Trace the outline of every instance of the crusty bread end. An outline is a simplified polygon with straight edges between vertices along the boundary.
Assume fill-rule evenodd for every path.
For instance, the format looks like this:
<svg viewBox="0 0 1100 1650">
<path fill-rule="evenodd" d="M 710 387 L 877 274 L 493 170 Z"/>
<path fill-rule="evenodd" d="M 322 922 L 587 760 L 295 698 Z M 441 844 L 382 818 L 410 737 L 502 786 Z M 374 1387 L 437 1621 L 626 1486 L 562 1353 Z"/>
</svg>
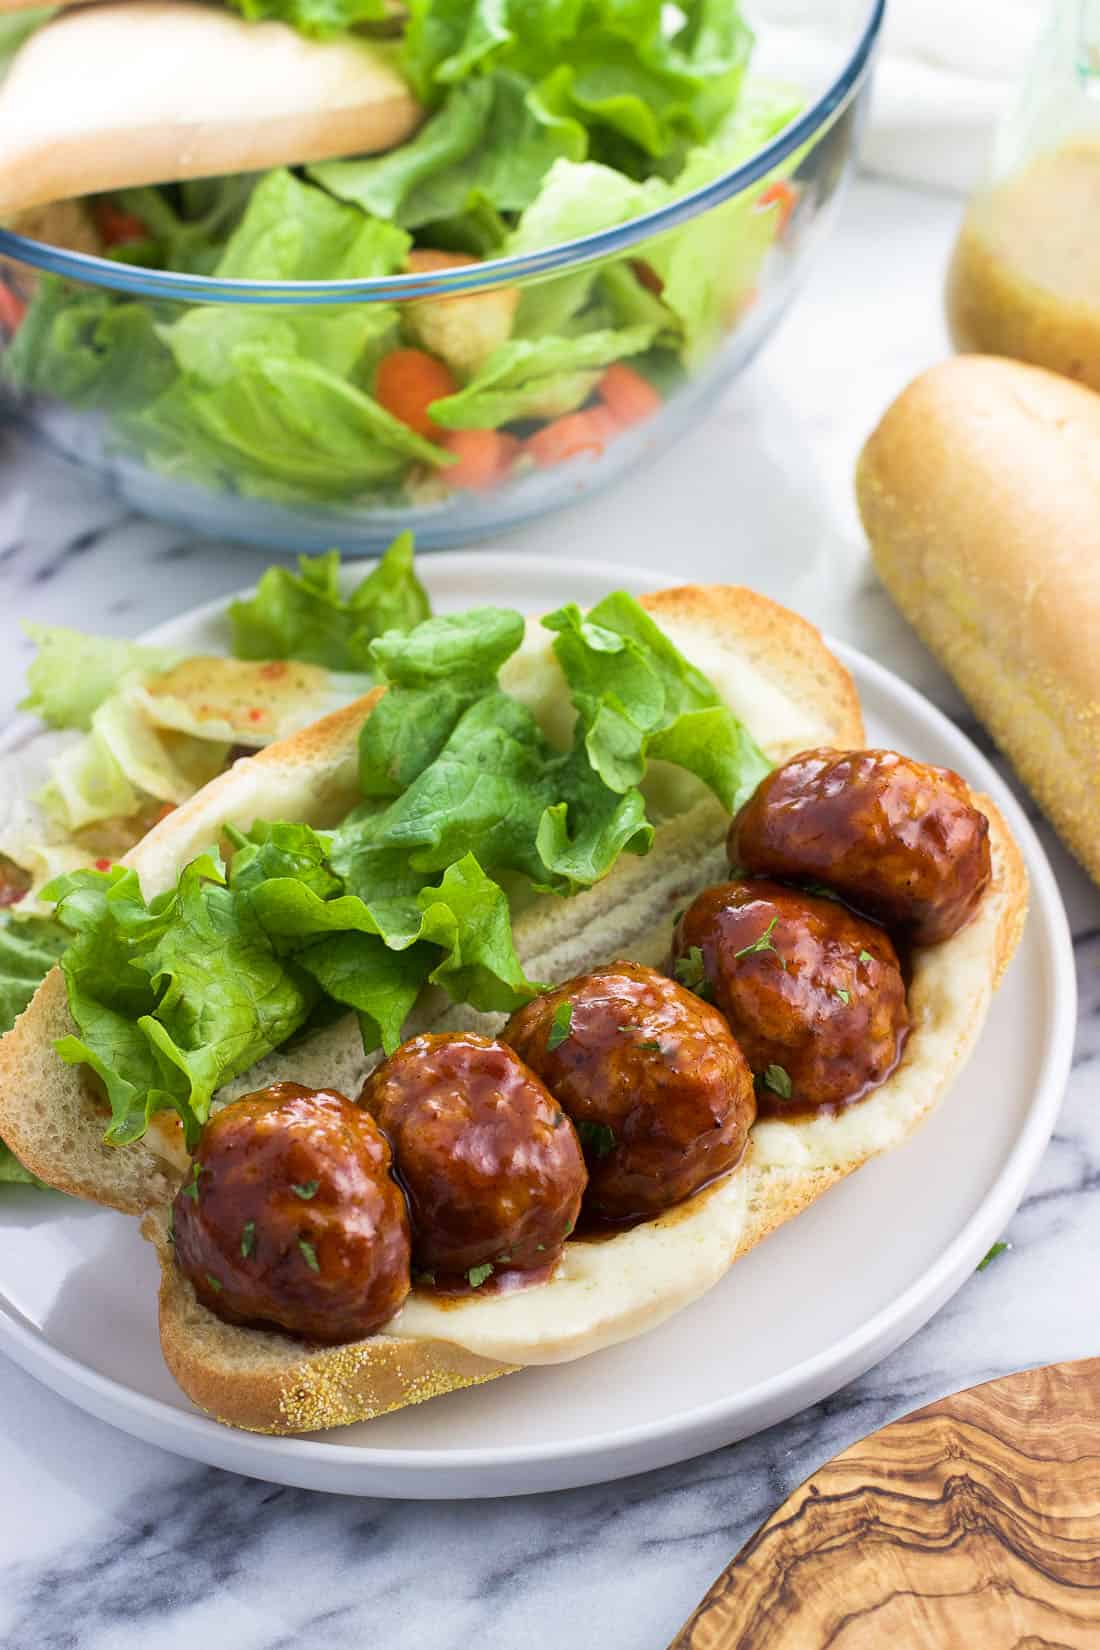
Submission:
<svg viewBox="0 0 1100 1650">
<path fill-rule="evenodd" d="M 1095 880 L 1100 881 L 1100 395 L 1048 372 L 1012 361 L 972 356 L 945 361 L 916 379 L 889 408 L 863 449 L 856 476 L 859 505 L 877 571 L 900 610 L 944 665 L 1048 816 Z"/>
</svg>

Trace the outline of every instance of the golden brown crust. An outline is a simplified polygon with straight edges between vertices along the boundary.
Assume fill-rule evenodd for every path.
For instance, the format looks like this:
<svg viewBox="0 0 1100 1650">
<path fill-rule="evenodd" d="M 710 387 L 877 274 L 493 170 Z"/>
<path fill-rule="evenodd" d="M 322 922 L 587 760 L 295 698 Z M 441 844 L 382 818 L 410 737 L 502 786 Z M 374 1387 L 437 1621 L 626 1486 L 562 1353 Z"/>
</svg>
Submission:
<svg viewBox="0 0 1100 1650">
<path fill-rule="evenodd" d="M 858 500 L 877 570 L 898 607 L 945 666 L 1049 817 L 1092 875 L 1100 881 L 1100 497 L 1100 396 L 1036 368 L 1001 360 L 961 356 L 919 377 L 890 408 L 864 447 L 857 471 Z"/>
</svg>

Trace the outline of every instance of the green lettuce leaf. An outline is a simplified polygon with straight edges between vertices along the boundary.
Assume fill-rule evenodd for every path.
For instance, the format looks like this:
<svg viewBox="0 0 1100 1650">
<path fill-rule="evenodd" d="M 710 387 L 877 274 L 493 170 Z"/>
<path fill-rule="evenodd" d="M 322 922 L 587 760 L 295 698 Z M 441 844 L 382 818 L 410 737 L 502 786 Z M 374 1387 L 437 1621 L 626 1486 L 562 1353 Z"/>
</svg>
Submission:
<svg viewBox="0 0 1100 1650">
<path fill-rule="evenodd" d="M 623 851 L 647 853 L 653 836 L 639 791 L 616 794 L 594 773 L 582 742 L 562 753 L 549 742 L 528 709 L 492 684 L 463 711 L 435 758 L 389 806 L 359 811 L 333 833 L 331 859 L 351 890 L 367 900 L 380 887 L 396 899 L 416 888 L 416 879 L 441 872 L 470 852 L 489 873 L 519 872 L 538 890 L 568 893 L 601 879 Z"/>
<path fill-rule="evenodd" d="M 216 387 L 179 383 L 147 409 L 124 420 L 126 433 L 144 447 L 148 457 L 173 473 L 216 484 L 230 482 L 243 492 L 274 498 L 349 496 L 396 479 L 413 459 L 437 468 L 453 461 L 450 455 L 418 435 L 353 384 L 300 355 L 275 355 L 256 345 L 240 345 L 234 353 L 234 378 Z"/>
<path fill-rule="evenodd" d="M 626 323 L 648 322 L 665 342 L 681 342 L 688 366 L 702 364 L 754 285 L 775 233 L 776 214 L 758 209 L 759 197 L 773 181 L 793 171 L 800 157 L 796 154 L 747 192 L 638 248 L 630 256 L 646 262 L 664 283 L 660 299 L 641 288 L 625 263 L 581 271 L 524 288 L 516 324 L 517 335 L 536 337 L 572 324 L 601 286 Z M 652 174 L 642 182 L 606 163 L 558 160 L 548 173 L 538 194 L 522 214 L 506 244 L 507 253 L 523 254 L 600 232 L 657 209 L 709 183 L 768 143 L 797 116 L 801 106 L 799 95 L 783 85 L 751 82 L 733 113 L 729 113 L 708 144 L 687 151 L 671 179 Z"/>
<path fill-rule="evenodd" d="M 421 98 L 429 102 L 471 77 L 505 69 L 526 77 L 547 109 L 579 123 L 595 141 L 624 141 L 641 156 L 663 157 L 679 142 L 705 140 L 737 99 L 752 39 L 734 0 L 683 0 L 677 10 L 678 26 L 668 28 L 669 14 L 658 0 L 488 0 L 409 0 L 409 18 L 400 54 L 401 64 Z"/>
<path fill-rule="evenodd" d="M 498 670 L 522 643 L 525 628 L 522 616 L 511 610 L 484 608 L 440 617 L 422 624 L 405 636 L 390 632 L 374 643 L 370 657 L 390 687 L 362 728 L 360 739 L 359 785 L 366 798 L 398 796 L 437 758 L 466 708 L 495 687 Z"/>
<path fill-rule="evenodd" d="M 21 1164 L 10 1148 L 0 1141 L 0 1184 L 27 1184 L 43 1187 L 43 1183 Z M 3 63 L 0 59 L 0 76 L 3 71 Z"/>
<path fill-rule="evenodd" d="M 777 212 L 760 209 L 759 198 L 775 180 L 791 174 L 799 160 L 797 152 L 750 190 L 698 216 L 681 229 L 647 244 L 640 254 L 662 281 L 661 302 L 678 317 L 684 336 L 683 360 L 689 369 L 704 366 L 722 333 L 732 325 L 742 303 L 750 297 L 776 233 Z M 675 195 L 687 194 L 712 182 L 738 161 L 757 151 L 793 119 L 801 106 L 787 91 L 761 94 L 726 134 L 723 142 L 692 152 L 671 188 Z"/>
<path fill-rule="evenodd" d="M 500 213 L 520 210 L 536 197 L 546 173 L 557 158 L 582 159 L 587 147 L 584 129 L 573 119 L 559 117 L 540 101 L 523 78 L 504 72 L 457 85 L 440 108 L 412 139 L 383 155 L 358 160 L 326 162 L 309 168 L 309 176 L 342 199 L 357 204 L 367 213 L 412 229 L 458 217 L 480 205 Z"/>
<path fill-rule="evenodd" d="M 257 174 L 245 173 L 205 179 L 186 180 L 174 185 L 144 186 L 115 191 L 110 198 L 124 211 L 137 217 L 146 228 L 148 238 L 136 247 L 122 246 L 107 255 L 182 273 L 209 274 L 215 269 L 227 239 L 241 219 L 257 181 Z"/>
<path fill-rule="evenodd" d="M 50 885 L 44 896 L 57 901 L 57 920 L 75 936 L 61 959 L 71 1011 L 80 1035 L 59 1039 L 56 1052 L 69 1064 L 87 1064 L 102 1080 L 113 1113 L 105 1138 L 118 1145 L 141 1137 L 153 1112 L 173 1107 L 181 1116 L 189 1143 L 196 1139 L 217 1088 L 281 1045 L 305 1022 L 318 994 L 312 980 L 274 953 L 244 896 L 227 887 L 222 865 L 206 855 L 185 868 L 175 891 L 146 905 L 134 872 L 115 866 L 109 872 L 78 871 Z"/>
<path fill-rule="evenodd" d="M 64 928 L 52 918 L 36 917 L 17 918 L 8 912 L 0 915 L 0 1035 L 5 1034 L 28 1005 L 38 986 L 60 956 L 68 942 L 68 936 Z"/>
<path fill-rule="evenodd" d="M 403 267 L 411 242 L 394 224 L 369 218 L 303 182 L 283 168 L 266 173 L 252 193 L 242 220 L 224 246 L 213 272 L 217 278 L 268 281 L 348 280 L 389 275 Z M 274 306 L 198 305 L 158 331 L 187 380 L 214 387 L 230 384 L 242 358 L 302 356 L 328 372 L 346 377 L 371 347 L 381 345 L 396 328 L 397 311 L 389 304 Z"/>
<path fill-rule="evenodd" d="M 542 337 L 535 339 L 514 339 L 498 347 L 486 364 L 462 390 L 431 404 L 432 418 L 448 428 L 494 428 L 503 423 L 533 417 L 553 418 L 576 408 L 588 398 L 603 368 L 615 361 L 646 350 L 655 336 L 652 327 L 640 326 L 617 331 L 601 330 L 586 332 L 573 337 Z"/>
<path fill-rule="evenodd" d="M 122 419 L 123 431 L 159 469 L 207 485 L 235 485 L 240 491 L 272 498 L 349 495 L 395 480 L 412 460 L 439 466 L 450 458 L 391 415 L 354 380 L 365 375 L 396 334 L 398 311 L 389 303 L 270 307 L 218 305 L 192 308 L 158 331 L 158 344 L 179 371 L 163 392 Z M 212 272 L 219 278 L 261 281 L 346 280 L 390 274 L 402 267 L 412 241 L 398 226 L 370 219 L 283 168 L 263 176 Z"/>
<path fill-rule="evenodd" d="M 265 281 L 345 280 L 390 273 L 400 267 L 412 243 L 395 225 L 374 221 L 297 178 L 293 172 L 279 168 L 266 173 L 252 193 L 244 217 L 225 246 L 214 273 L 220 278 Z"/>
<path fill-rule="evenodd" d="M 543 625 L 556 634 L 554 650 L 579 713 L 585 749 L 592 768 L 610 790 L 624 794 L 641 783 L 650 757 L 672 762 L 701 779 L 731 813 L 735 811 L 772 767 L 744 727 L 722 701 L 705 675 L 689 663 L 639 604 L 622 591 L 605 598 L 585 616 L 573 603 L 544 618 Z"/>
<path fill-rule="evenodd" d="M 23 628 L 38 650 L 27 672 L 27 693 L 17 708 L 38 716 L 53 728 L 89 730 L 94 711 L 115 692 L 123 679 L 132 675 L 145 676 L 170 669 L 184 657 L 177 651 L 135 644 L 121 639 L 88 635 L 68 628 L 25 623 Z"/>
<path fill-rule="evenodd" d="M 48 781 L 37 798 L 49 818 L 71 833 L 99 820 L 124 819 L 136 814 L 147 798 L 180 805 L 224 768 L 229 748 L 226 743 L 195 736 L 162 733 L 124 693 L 114 693 L 93 712 L 90 734 L 52 760 Z"/>
<path fill-rule="evenodd" d="M 427 618 L 431 604 L 414 570 L 412 535 L 403 533 L 345 600 L 339 585 L 340 554 L 335 549 L 319 557 L 300 556 L 297 574 L 277 565 L 266 570 L 253 597 L 230 604 L 234 656 L 246 659 L 296 659 L 335 670 L 373 673 L 372 643 L 386 632 L 407 632 Z"/>
<path fill-rule="evenodd" d="M 287 877 L 323 900 L 341 892 L 342 884 L 328 866 L 329 837 L 301 823 L 257 821 L 247 835 L 228 825 L 224 833 L 234 847 L 230 880 L 234 892 L 246 894 L 263 883 Z"/>
<path fill-rule="evenodd" d="M 386 0 L 227 0 L 250 22 L 273 20 L 287 23 L 309 36 L 326 37 L 355 28 L 358 24 L 383 19 L 387 13 Z"/>
<path fill-rule="evenodd" d="M 351 893 L 329 898 L 302 878 L 276 877 L 250 885 L 251 907 L 276 948 L 285 954 L 292 950 L 297 963 L 317 981 L 327 995 L 358 1011 L 366 1049 L 381 1046 L 390 1053 L 400 1040 L 402 1026 L 425 982 L 438 983 L 455 999 L 487 1011 L 509 1012 L 531 998 L 537 988 L 527 981 L 515 953 L 507 898 L 502 888 L 488 878 L 472 854 L 452 863 L 437 883 L 427 882 L 408 897 L 368 901 Z"/>
<path fill-rule="evenodd" d="M 143 406 L 166 389 L 176 375 L 171 355 L 157 337 L 152 308 L 141 302 L 116 299 L 112 294 L 92 288 L 72 286 L 58 275 L 40 275 L 33 299 L 0 364 L 4 376 L 17 389 L 30 394 L 49 394 L 80 408 L 102 408 L 116 413 Z"/>
</svg>

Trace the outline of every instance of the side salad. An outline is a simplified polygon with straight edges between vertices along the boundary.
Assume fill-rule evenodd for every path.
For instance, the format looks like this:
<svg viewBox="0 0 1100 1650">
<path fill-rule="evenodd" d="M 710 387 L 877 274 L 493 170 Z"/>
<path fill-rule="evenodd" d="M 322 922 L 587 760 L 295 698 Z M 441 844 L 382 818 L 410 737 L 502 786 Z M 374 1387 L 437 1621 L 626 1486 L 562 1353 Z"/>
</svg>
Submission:
<svg viewBox="0 0 1100 1650">
<path fill-rule="evenodd" d="M 527 631 L 521 614 L 493 607 L 417 620 L 407 607 L 399 623 L 368 640 L 357 630 L 368 672 L 387 686 L 359 738 L 359 802 L 334 830 L 318 831 L 301 822 L 258 820 L 247 833 L 230 828 L 184 869 L 175 887 L 147 900 L 134 870 L 112 862 L 66 871 L 40 890 L 49 915 L 23 917 L 12 907 L 0 939 L 23 963 L 10 1003 L 59 959 L 76 1031 L 56 1044 L 61 1058 L 95 1072 L 111 1109 L 105 1138 L 119 1144 L 140 1138 L 154 1112 L 175 1110 L 190 1141 L 198 1136 L 217 1090 L 289 1039 L 348 1011 L 357 1015 L 365 1051 L 394 1049 L 417 996 L 430 984 L 481 1010 L 512 1011 L 536 992 L 515 951 L 512 909 L 532 892 L 568 897 L 604 878 L 622 853 L 647 854 L 655 834 L 643 782 L 652 759 L 682 770 L 733 812 L 769 770 L 767 760 L 703 675 L 689 664 L 633 597 L 619 591 L 585 615 L 570 603 L 543 619 L 575 713 L 572 732 L 556 740 L 507 687 L 507 667 Z M 237 650 L 290 644 L 342 666 L 350 631 L 343 618 L 329 640 L 300 615 L 315 595 L 309 563 L 302 579 L 284 573 L 233 614 Z M 61 656 L 54 654 L 55 703 L 70 698 Z"/>
<path fill-rule="evenodd" d="M 654 415 L 680 380 L 701 370 L 753 298 L 763 263 L 793 204 L 790 163 L 752 190 L 621 258 L 528 286 L 408 303 L 276 307 L 172 304 L 136 299 L 42 275 L 32 283 L 0 270 L 0 325 L 9 338 L 0 369 L 10 388 L 105 414 L 115 442 L 163 473 L 209 487 L 280 501 L 339 500 L 421 506 L 602 448 L 627 426 Z M 356 30 L 394 59 L 425 109 L 417 134 L 389 153 L 269 172 L 119 191 L 49 210 L 17 228 L 133 265 L 251 281 L 341 281 L 439 269 L 544 248 L 626 222 L 701 187 L 760 149 L 800 111 L 797 95 L 747 75 L 753 38 L 734 0 L 543 0 L 409 0 L 399 14 L 381 0 L 230 0 L 249 20 L 277 20 L 320 38 Z M 10 51 L 26 36 L 26 19 L 7 24 Z"/>
</svg>

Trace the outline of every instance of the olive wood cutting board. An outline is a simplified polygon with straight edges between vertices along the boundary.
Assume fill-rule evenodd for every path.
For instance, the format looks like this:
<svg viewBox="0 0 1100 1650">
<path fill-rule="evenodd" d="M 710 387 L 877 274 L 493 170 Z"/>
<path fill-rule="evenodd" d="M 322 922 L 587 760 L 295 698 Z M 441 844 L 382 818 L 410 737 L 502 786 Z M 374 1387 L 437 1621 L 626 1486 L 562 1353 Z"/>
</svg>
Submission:
<svg viewBox="0 0 1100 1650">
<path fill-rule="evenodd" d="M 836 1456 L 798 1488 L 731 1562 L 669 1650 L 985 1650 L 1100 1650 L 1100 1358 L 1025 1371 L 945 1398 L 894 1422 Z"/>
</svg>

